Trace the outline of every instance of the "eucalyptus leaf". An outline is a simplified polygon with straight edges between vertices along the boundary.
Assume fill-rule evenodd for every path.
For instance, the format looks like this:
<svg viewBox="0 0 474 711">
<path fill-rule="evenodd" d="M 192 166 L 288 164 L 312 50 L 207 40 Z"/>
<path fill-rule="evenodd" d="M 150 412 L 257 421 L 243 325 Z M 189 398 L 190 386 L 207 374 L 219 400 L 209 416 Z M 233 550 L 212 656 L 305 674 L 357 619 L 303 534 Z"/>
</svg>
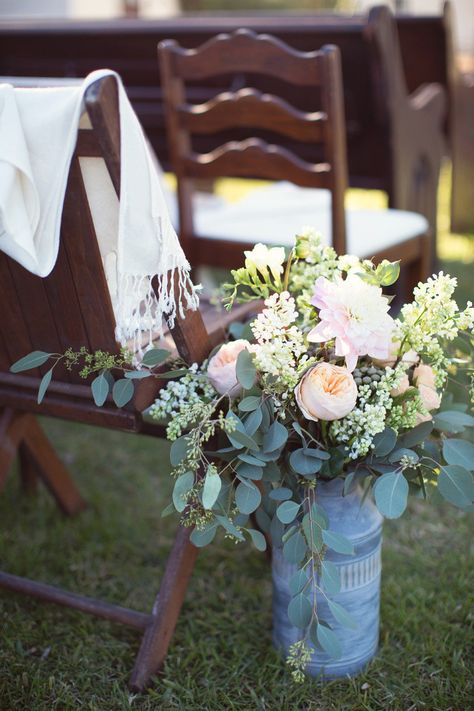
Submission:
<svg viewBox="0 0 474 711">
<path fill-rule="evenodd" d="M 188 436 L 185 435 L 172 442 L 170 450 L 170 461 L 172 466 L 175 467 L 179 465 L 186 457 L 188 453 L 188 446 L 190 441 Z"/>
<path fill-rule="evenodd" d="M 271 520 L 269 516 L 265 510 L 260 506 L 255 513 L 257 523 L 260 529 L 266 533 L 270 533 Z"/>
<path fill-rule="evenodd" d="M 229 534 L 233 536 L 240 541 L 245 541 L 244 537 L 240 530 L 236 528 L 236 527 L 228 517 L 223 515 L 216 515 L 216 519 L 223 527 Z"/>
<path fill-rule="evenodd" d="M 409 448 L 420 443 L 424 442 L 433 430 L 433 423 L 431 420 L 426 422 L 421 423 L 412 429 L 403 434 L 399 439 L 399 444 L 400 446 Z"/>
<path fill-rule="evenodd" d="M 306 477 L 311 476 L 320 471 L 322 464 L 321 459 L 307 455 L 308 450 L 303 447 L 292 452 L 289 459 L 291 466 L 296 473 Z"/>
<path fill-rule="evenodd" d="M 152 348 L 145 353 L 142 360 L 142 365 L 150 367 L 154 367 L 165 361 L 170 355 L 170 351 L 164 349 L 160 349 Z"/>
<path fill-rule="evenodd" d="M 351 541 L 344 536 L 336 532 L 328 530 L 322 530 L 322 537 L 325 544 L 331 549 L 338 553 L 346 555 L 354 555 L 354 547 Z"/>
<path fill-rule="evenodd" d="M 262 461 L 256 457 L 247 453 L 240 453 L 237 455 L 238 459 L 245 463 L 246 463 L 253 466 L 262 467 Z"/>
<path fill-rule="evenodd" d="M 459 465 L 470 471 L 474 471 L 474 444 L 464 439 L 445 439 L 443 443 L 443 455 L 446 461 L 450 465 Z"/>
<path fill-rule="evenodd" d="M 275 513 L 271 521 L 270 528 L 270 534 L 272 541 L 272 545 L 278 548 L 282 547 L 283 543 L 282 539 L 285 531 L 284 526 Z"/>
<path fill-rule="evenodd" d="M 39 386 L 37 398 L 37 403 L 40 404 L 43 400 L 47 390 L 51 382 L 53 372 L 53 368 L 52 368 L 46 372 L 42 378 Z"/>
<path fill-rule="evenodd" d="M 376 434 L 373 440 L 375 454 L 379 457 L 383 457 L 389 454 L 394 448 L 396 444 L 397 438 L 397 433 L 392 428 L 388 427 L 382 432 Z"/>
<path fill-rule="evenodd" d="M 401 461 L 402 457 L 409 457 L 415 463 L 419 462 L 419 457 L 414 450 L 403 447 L 394 450 L 389 454 L 388 459 L 390 463 L 396 463 Z"/>
<path fill-rule="evenodd" d="M 287 562 L 299 564 L 305 558 L 307 551 L 307 546 L 303 536 L 298 530 L 283 544 L 283 556 Z"/>
<path fill-rule="evenodd" d="M 236 365 L 236 374 L 238 382 L 240 383 L 245 390 L 249 390 L 253 385 L 256 379 L 256 374 L 257 376 L 255 365 L 251 354 L 246 348 L 238 354 Z"/>
<path fill-rule="evenodd" d="M 393 472 L 384 474 L 376 483 L 373 490 L 376 504 L 381 514 L 387 518 L 391 519 L 400 517 L 406 508 L 409 489 L 408 482 L 401 471 L 395 471 Z"/>
<path fill-rule="evenodd" d="M 334 617 L 339 624 L 350 629 L 357 629 L 359 625 L 353 616 L 343 607 L 339 604 L 332 600 L 328 600 L 328 605 Z"/>
<path fill-rule="evenodd" d="M 172 497 L 175 508 L 178 512 L 184 511 L 186 504 L 186 496 L 193 487 L 194 483 L 194 474 L 190 472 L 186 472 L 177 478 L 174 487 Z"/>
<path fill-rule="evenodd" d="M 239 464 L 236 470 L 239 476 L 250 479 L 255 480 L 262 480 L 263 470 L 262 463 L 258 466 L 257 466 L 243 462 Z"/>
<path fill-rule="evenodd" d="M 329 595 L 334 595 L 338 593 L 341 585 L 339 568 L 335 564 L 325 558 L 321 564 L 321 582 L 324 588 Z"/>
<path fill-rule="evenodd" d="M 308 513 L 303 518 L 302 525 L 308 546 L 312 551 L 321 551 L 323 544 L 322 533 L 321 529 L 315 520 L 310 517 Z"/>
<path fill-rule="evenodd" d="M 461 466 L 457 465 L 448 465 L 443 467 L 438 478 L 438 488 L 443 497 L 448 501 L 454 505 L 461 508 L 468 506 L 474 501 L 474 480 L 472 475 L 468 470 Z"/>
<path fill-rule="evenodd" d="M 266 540 L 264 535 L 260 531 L 253 529 L 246 529 L 249 534 L 256 549 L 262 552 L 266 550 L 267 546 Z"/>
<path fill-rule="evenodd" d="M 331 658 L 336 659 L 340 658 L 342 653 L 342 649 L 339 641 L 336 635 L 332 629 L 322 623 L 318 623 L 317 628 L 317 638 L 322 648 Z"/>
<path fill-rule="evenodd" d="M 308 598 L 303 594 L 301 593 L 292 598 L 288 606 L 288 617 L 291 624 L 300 629 L 305 629 L 310 623 L 312 615 L 312 606 Z"/>
<path fill-rule="evenodd" d="M 263 439 L 263 449 L 266 454 L 282 448 L 288 439 L 288 432 L 285 426 L 276 420 L 272 424 L 269 428 Z"/>
<path fill-rule="evenodd" d="M 284 501 L 292 497 L 292 491 L 286 487 L 277 487 L 279 488 L 272 489 L 269 494 L 270 498 L 276 501 Z"/>
<path fill-rule="evenodd" d="M 112 395 L 115 405 L 120 408 L 125 406 L 133 397 L 134 393 L 134 386 L 132 381 L 123 377 L 115 382 L 112 391 Z"/>
<path fill-rule="evenodd" d="M 212 523 L 201 529 L 194 528 L 190 536 L 190 540 L 193 545 L 199 548 L 207 545 L 212 542 L 215 537 L 217 530 L 217 525 L 214 521 Z"/>
<path fill-rule="evenodd" d="M 291 523 L 296 517 L 300 508 L 300 504 L 293 501 L 284 501 L 277 509 L 276 513 L 280 521 L 285 524 Z"/>
<path fill-rule="evenodd" d="M 216 471 L 214 467 L 210 466 L 207 470 L 202 491 L 202 501 L 203 507 L 207 510 L 211 509 L 215 503 L 219 495 L 221 489 L 222 483 L 221 477 Z"/>
<path fill-rule="evenodd" d="M 139 380 L 151 377 L 153 377 L 153 373 L 149 371 L 145 370 L 138 371 L 136 370 L 125 371 L 124 377 L 128 379 L 135 380 Z"/>
<path fill-rule="evenodd" d="M 17 373 L 38 367 L 44 364 L 49 358 L 53 354 L 42 351 L 36 350 L 23 357 L 10 366 L 10 372 Z"/>
<path fill-rule="evenodd" d="M 102 407 L 106 400 L 109 392 L 110 387 L 109 382 L 104 373 L 100 373 L 92 382 L 91 385 L 91 389 L 94 402 L 97 407 Z"/>
<path fill-rule="evenodd" d="M 235 500 L 237 508 L 241 513 L 248 514 L 252 513 L 259 507 L 261 500 L 261 494 L 258 488 L 250 482 L 245 483 L 241 482 L 237 487 L 235 493 Z"/>
<path fill-rule="evenodd" d="M 261 425 L 263 416 L 261 406 L 249 414 L 243 421 L 245 430 L 249 436 L 253 436 L 257 431 Z"/>
<path fill-rule="evenodd" d="M 307 571 L 304 568 L 299 570 L 290 578 L 289 583 L 289 589 L 292 596 L 296 595 L 302 591 L 308 583 L 309 579 Z"/>
<path fill-rule="evenodd" d="M 436 414 L 433 419 L 435 426 L 438 430 L 454 433 L 459 433 L 463 431 L 465 427 L 470 427 L 474 426 L 474 417 L 466 413 L 456 410 L 451 410 L 449 411 L 443 411 Z"/>
<path fill-rule="evenodd" d="M 238 409 L 243 412 L 251 412 L 255 410 L 260 406 L 261 402 L 261 398 L 256 396 L 249 396 L 241 400 L 238 406 Z"/>
</svg>

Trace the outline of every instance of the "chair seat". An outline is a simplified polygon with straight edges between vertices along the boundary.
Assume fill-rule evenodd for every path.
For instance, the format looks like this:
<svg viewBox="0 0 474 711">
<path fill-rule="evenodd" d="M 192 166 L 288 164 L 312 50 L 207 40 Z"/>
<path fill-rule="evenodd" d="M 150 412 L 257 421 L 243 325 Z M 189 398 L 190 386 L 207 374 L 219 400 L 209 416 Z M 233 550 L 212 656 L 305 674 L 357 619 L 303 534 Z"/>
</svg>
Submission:
<svg viewBox="0 0 474 711">
<path fill-rule="evenodd" d="M 332 233 L 331 216 L 331 199 L 329 191 L 296 187 L 291 183 L 281 182 L 267 187 L 256 189 L 237 203 L 222 205 L 196 205 L 195 226 L 198 236 L 214 239 L 224 239 L 237 242 L 258 242 L 292 246 L 294 235 L 307 225 L 320 233 L 324 242 L 330 246 Z M 348 209 L 346 213 L 347 241 L 347 252 L 362 258 L 367 258 L 427 232 L 429 227 L 426 218 L 416 213 L 393 209 L 371 210 L 358 210 Z"/>
</svg>

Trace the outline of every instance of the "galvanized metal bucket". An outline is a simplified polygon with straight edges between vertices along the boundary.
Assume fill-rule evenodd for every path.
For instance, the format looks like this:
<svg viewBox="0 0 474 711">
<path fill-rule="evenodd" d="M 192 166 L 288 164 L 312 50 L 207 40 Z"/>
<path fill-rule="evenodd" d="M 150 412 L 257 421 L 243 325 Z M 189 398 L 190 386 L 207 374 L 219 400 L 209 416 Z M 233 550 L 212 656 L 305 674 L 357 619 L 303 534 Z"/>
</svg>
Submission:
<svg viewBox="0 0 474 711">
<path fill-rule="evenodd" d="M 378 647 L 381 567 L 382 517 L 369 496 L 362 504 L 362 493 L 359 486 L 355 486 L 347 495 L 343 496 L 343 481 L 339 479 L 329 482 L 317 482 L 316 499 L 328 514 L 331 530 L 340 533 L 353 542 L 355 552 L 353 556 L 341 555 L 327 549 L 326 558 L 338 566 L 341 579 L 341 591 L 330 598 L 345 607 L 358 623 L 357 629 L 349 629 L 340 625 L 333 617 L 323 596 L 318 591 L 317 596 L 318 611 L 320 618 L 328 622 L 337 635 L 342 647 L 342 656 L 336 660 L 330 658 L 327 654 L 311 645 L 314 653 L 306 671 L 310 676 L 321 676 L 328 679 L 357 674 L 375 656 Z M 298 568 L 284 560 L 281 549 L 274 548 L 272 564 L 273 588 L 273 644 L 286 655 L 290 645 L 302 638 L 304 632 L 290 624 L 286 611 L 291 598 L 288 586 L 289 581 Z"/>
</svg>

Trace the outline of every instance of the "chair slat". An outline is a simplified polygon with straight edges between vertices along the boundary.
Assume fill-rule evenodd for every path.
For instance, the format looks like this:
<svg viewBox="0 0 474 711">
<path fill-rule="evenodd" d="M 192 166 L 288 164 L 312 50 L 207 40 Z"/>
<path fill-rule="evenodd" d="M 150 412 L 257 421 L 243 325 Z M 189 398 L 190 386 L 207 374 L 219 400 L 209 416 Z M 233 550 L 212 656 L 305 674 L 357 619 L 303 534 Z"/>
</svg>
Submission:
<svg viewBox="0 0 474 711">
<path fill-rule="evenodd" d="M 33 347 L 24 319 L 16 288 L 9 267 L 9 258 L 0 251 L 0 321 L 3 337 L 2 345 L 3 355 L 2 360 L 8 368 L 15 361 L 32 351 Z M 39 375 L 39 371 L 35 369 L 31 374 Z"/>
<path fill-rule="evenodd" d="M 281 179 L 282 175 L 295 184 L 305 187 L 314 187 L 327 188 L 329 184 L 330 167 L 328 163 L 311 164 L 304 161 L 280 146 L 271 145 L 260 139 L 253 138 L 243 141 L 234 141 L 227 143 L 208 154 L 200 154 L 183 160 L 187 174 L 196 178 L 205 178 L 218 176 L 235 177 L 252 177 L 256 176 L 267 179 Z"/>
<path fill-rule="evenodd" d="M 240 29 L 231 35 L 226 33 L 216 35 L 201 46 L 198 51 L 181 48 L 173 41 L 164 41 L 160 46 L 173 48 L 175 68 L 184 80 L 196 80 L 227 73 L 244 72 L 269 75 L 299 86 L 314 86 L 320 83 L 318 52 L 300 52 L 289 47 L 273 36 L 263 34 L 258 36 L 250 30 Z"/>
<path fill-rule="evenodd" d="M 178 108 L 179 122 L 194 134 L 210 134 L 234 127 L 247 127 L 270 130 L 299 141 L 322 142 L 324 138 L 326 114 L 320 111 L 308 113 L 297 110 L 281 98 L 268 94 L 263 94 L 254 88 L 245 88 L 235 92 L 223 92 L 205 104 L 193 105 L 187 104 Z"/>
</svg>

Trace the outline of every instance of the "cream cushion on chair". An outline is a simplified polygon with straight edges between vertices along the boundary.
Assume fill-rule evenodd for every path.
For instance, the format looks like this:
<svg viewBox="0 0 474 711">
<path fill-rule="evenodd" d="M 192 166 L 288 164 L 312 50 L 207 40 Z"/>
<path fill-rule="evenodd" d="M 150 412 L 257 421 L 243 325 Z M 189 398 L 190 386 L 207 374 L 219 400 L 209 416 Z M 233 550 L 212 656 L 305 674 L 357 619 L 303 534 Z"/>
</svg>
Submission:
<svg viewBox="0 0 474 711">
<path fill-rule="evenodd" d="M 280 182 L 272 185 L 256 189 L 238 202 L 219 206 L 196 204 L 195 219 L 196 234 L 213 239 L 223 239 L 239 242 L 257 242 L 291 246 L 295 235 L 304 226 L 312 227 L 321 235 L 326 244 L 330 245 L 332 232 L 331 217 L 331 196 L 329 191 L 298 187 L 288 182 Z M 409 239 L 427 233 L 429 228 L 427 220 L 417 213 L 391 209 L 373 210 L 350 210 L 346 211 L 347 243 L 347 252 L 362 258 L 369 258 L 381 251 L 400 244 Z"/>
</svg>

